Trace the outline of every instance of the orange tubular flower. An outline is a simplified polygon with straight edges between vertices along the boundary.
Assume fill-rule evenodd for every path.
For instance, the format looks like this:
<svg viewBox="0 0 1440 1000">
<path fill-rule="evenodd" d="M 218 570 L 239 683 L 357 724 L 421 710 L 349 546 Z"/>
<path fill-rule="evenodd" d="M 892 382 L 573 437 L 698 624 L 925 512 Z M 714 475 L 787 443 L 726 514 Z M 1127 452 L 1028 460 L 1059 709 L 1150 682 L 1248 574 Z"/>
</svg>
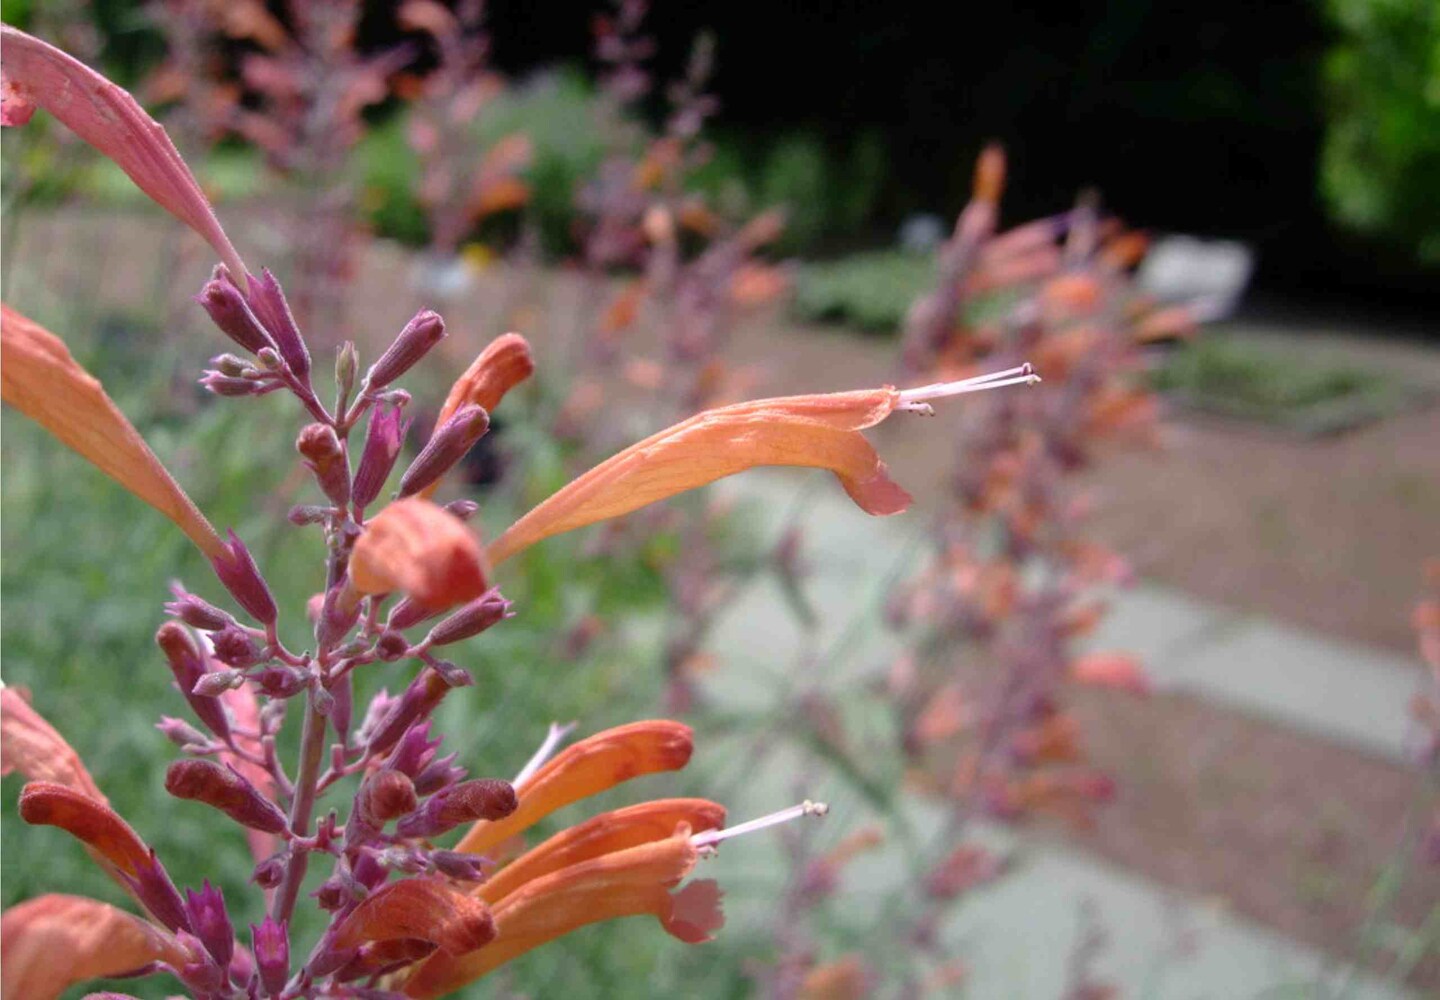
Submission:
<svg viewBox="0 0 1440 1000">
<path fill-rule="evenodd" d="M 520 804 L 514 812 L 502 820 L 476 822 L 456 846 L 457 851 L 481 854 L 489 852 L 499 843 L 524 831 L 549 814 L 580 799 L 600 793 L 624 781 L 646 774 L 682 769 L 689 761 L 693 747 L 692 730 L 683 724 L 667 720 L 650 720 L 613 728 L 573 744 L 514 787 Z"/>
<path fill-rule="evenodd" d="M 186 951 L 170 933 L 107 904 L 81 897 L 50 894 L 10 906 L 0 918 L 0 995 L 29 1000 L 54 1000 L 72 985 L 91 979 L 116 976 L 142 969 L 153 962 L 163 962 L 179 969 L 192 960 Z"/>
<path fill-rule="evenodd" d="M 410 878 L 383 886 L 367 897 L 338 925 L 330 945 L 331 952 L 342 960 L 346 953 L 363 945 L 371 946 L 404 941 L 420 941 L 437 948 L 447 956 L 462 956 L 491 942 L 497 932 L 488 906 L 482 901 L 455 888 L 441 878 Z"/>
<path fill-rule="evenodd" d="M 477 598 L 487 589 L 488 566 L 479 539 L 461 520 L 429 501 L 416 496 L 392 503 L 367 523 L 351 554 L 349 567 L 351 588 L 360 596 L 402 591 L 427 608 L 439 610 Z"/>
<path fill-rule="evenodd" d="M 115 481 L 175 522 L 208 557 L 215 558 L 224 547 L 214 528 L 181 489 L 105 391 L 101 384 L 75 361 L 60 338 L 0 302 L 0 394 L 4 401 L 33 419 Z"/>
<path fill-rule="evenodd" d="M 498 934 L 492 943 L 459 959 L 438 955 L 426 960 L 408 977 L 403 988 L 410 997 L 441 997 L 538 946 L 588 924 L 628 916 L 653 914 L 671 935 L 692 944 L 707 940 L 721 924 L 718 888 L 709 880 L 691 884 L 674 895 L 669 889 L 690 873 L 700 854 L 687 825 L 681 823 L 669 837 L 609 853 L 529 881 L 505 897 L 493 910 Z"/>
<path fill-rule="evenodd" d="M 23 820 L 34 825 L 49 825 L 63 829 L 81 841 L 125 875 L 134 877 L 150 862 L 151 852 L 135 831 L 104 802 L 72 788 L 45 781 L 33 781 L 23 787 L 19 801 L 19 811 Z"/>
<path fill-rule="evenodd" d="M 896 410 L 930 413 L 929 399 L 1038 380 L 1028 365 L 993 375 L 901 391 L 892 387 L 828 394 L 816 394 L 753 401 L 701 412 L 624 450 L 575 479 L 518 520 L 488 548 L 494 566 L 547 537 L 635 511 L 647 505 L 757 466 L 793 466 L 830 469 L 860 509 L 874 515 L 896 514 L 908 508 L 911 497 L 889 477 L 885 464 L 860 432 L 883 421 Z"/>
</svg>

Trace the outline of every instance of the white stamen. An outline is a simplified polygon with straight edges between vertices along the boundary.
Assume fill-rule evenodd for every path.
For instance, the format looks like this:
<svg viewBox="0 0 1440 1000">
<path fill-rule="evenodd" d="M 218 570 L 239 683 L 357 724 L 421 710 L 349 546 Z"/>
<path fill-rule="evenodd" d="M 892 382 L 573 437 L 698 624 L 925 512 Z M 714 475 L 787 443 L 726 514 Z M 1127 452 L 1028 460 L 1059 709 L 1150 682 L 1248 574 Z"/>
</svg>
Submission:
<svg viewBox="0 0 1440 1000">
<path fill-rule="evenodd" d="M 933 415 L 933 408 L 925 401 L 935 399 L 1015 385 L 1033 385 L 1042 381 L 1039 375 L 1035 374 L 1032 364 L 1026 363 L 1009 369 L 957 381 L 932 384 L 901 391 L 896 409 L 928 415 Z"/>
<path fill-rule="evenodd" d="M 518 786 L 532 776 L 550 758 L 562 741 L 577 727 L 575 722 L 563 725 L 552 722 L 545 739 L 514 779 L 512 785 Z"/>
<path fill-rule="evenodd" d="M 721 830 L 710 830 L 692 836 L 691 843 L 702 852 L 713 853 L 718 844 L 731 838 L 755 832 L 808 816 L 822 817 L 827 814 L 829 808 L 826 803 L 806 800 L 800 804 Z"/>
</svg>

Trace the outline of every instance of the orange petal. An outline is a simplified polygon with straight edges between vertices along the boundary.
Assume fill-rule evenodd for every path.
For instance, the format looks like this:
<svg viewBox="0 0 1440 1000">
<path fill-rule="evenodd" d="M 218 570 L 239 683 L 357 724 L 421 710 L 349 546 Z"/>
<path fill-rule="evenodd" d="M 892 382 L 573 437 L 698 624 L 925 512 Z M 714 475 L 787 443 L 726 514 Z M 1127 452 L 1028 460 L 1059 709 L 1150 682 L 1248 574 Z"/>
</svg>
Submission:
<svg viewBox="0 0 1440 1000">
<path fill-rule="evenodd" d="M 870 995 L 873 987 L 872 976 L 861 958 L 857 955 L 849 955 L 840 959 L 815 967 L 808 972 L 800 987 L 799 1000 L 859 1000 Z"/>
<path fill-rule="evenodd" d="M 5 687 L 0 693 L 0 774 L 9 774 L 17 770 L 28 780 L 51 782 L 77 791 L 103 804 L 107 801 L 74 750 L 54 728 L 32 708 L 20 690 Z"/>
<path fill-rule="evenodd" d="M 478 895 L 493 906 L 525 884 L 564 868 L 614 852 L 668 837 L 682 822 L 696 832 L 722 828 L 727 810 L 722 806 L 704 799 L 667 799 L 652 801 L 602 814 L 559 833 L 515 860 L 490 877 L 478 890 Z"/>
<path fill-rule="evenodd" d="M 687 725 L 667 720 L 649 720 L 612 728 L 580 741 L 563 750 L 515 788 L 520 803 L 514 813 L 502 820 L 476 822 L 454 849 L 482 855 L 506 839 L 520 833 L 554 811 L 579 800 L 601 792 L 637 776 L 683 768 L 689 761 L 693 747 L 693 733 Z"/>
<path fill-rule="evenodd" d="M 672 935 L 690 942 L 704 941 L 721 923 L 718 891 L 711 882 L 695 883 L 673 896 L 668 889 L 690 873 L 698 856 L 690 840 L 690 828 L 682 825 L 669 837 L 605 855 L 527 882 L 495 907 L 494 914 L 498 931 L 496 939 L 485 947 L 459 959 L 436 955 L 423 963 L 403 986 L 410 997 L 438 997 L 457 989 L 527 951 L 590 923 L 652 913 Z"/>
<path fill-rule="evenodd" d="M 62 51 L 26 33 L 6 25 L 0 28 L 3 39 L 3 72 L 5 104 L 0 124 L 24 125 L 37 105 L 46 109 L 83 140 L 117 164 L 145 194 L 198 233 L 212 246 L 233 275 L 242 283 L 248 271 L 220 225 L 201 188 L 162 127 L 124 90 Z"/>
<path fill-rule="evenodd" d="M 99 801 L 80 791 L 48 781 L 34 781 L 23 787 L 19 800 L 20 815 L 28 824 L 49 825 L 64 829 L 127 875 L 135 876 L 138 870 L 150 862 L 150 850 L 132 828 L 103 801 Z"/>
<path fill-rule="evenodd" d="M 1069 672 L 1071 679 L 1083 684 L 1115 688 L 1139 695 L 1149 694 L 1152 684 L 1136 657 L 1127 654 L 1117 653 L 1095 653 L 1083 656 L 1071 663 Z"/>
<path fill-rule="evenodd" d="M 157 961 L 182 966 L 192 959 L 169 933 L 137 917 L 106 904 L 79 896 L 48 894 L 9 907 L 0 918 L 0 995 L 28 1000 L 53 1000 L 74 984 L 97 978 L 113 977 L 131 972 Z"/>
<path fill-rule="evenodd" d="M 104 390 L 100 383 L 75 361 L 61 340 L 23 315 L 0 303 L 0 393 L 4 401 L 33 419 L 115 481 L 175 522 L 208 557 L 214 558 L 224 550 L 217 533 L 167 471 Z"/>
<path fill-rule="evenodd" d="M 367 896 L 337 927 L 333 941 L 334 949 L 344 951 L 371 942 L 415 939 L 432 942 L 447 954 L 458 956 L 482 947 L 494 938 L 496 930 L 489 907 L 481 900 L 465 893 L 439 878 L 415 877 L 388 884 Z"/>
<path fill-rule="evenodd" d="M 490 546 L 489 555 L 494 566 L 548 536 L 632 512 L 649 504 L 756 466 L 795 466 L 833 470 L 852 499 L 869 514 L 895 514 L 907 508 L 911 497 L 890 479 L 875 450 L 858 431 L 880 422 L 896 408 L 900 394 L 890 387 L 852 392 L 799 396 L 747 402 L 700 413 L 630 447 L 578 477 L 522 517 Z"/>
<path fill-rule="evenodd" d="M 392 503 L 368 521 L 351 554 L 349 567 L 351 586 L 362 595 L 402 591 L 429 609 L 439 610 L 477 598 L 488 588 L 486 558 L 478 538 L 462 521 L 434 503 L 416 496 Z"/>
</svg>

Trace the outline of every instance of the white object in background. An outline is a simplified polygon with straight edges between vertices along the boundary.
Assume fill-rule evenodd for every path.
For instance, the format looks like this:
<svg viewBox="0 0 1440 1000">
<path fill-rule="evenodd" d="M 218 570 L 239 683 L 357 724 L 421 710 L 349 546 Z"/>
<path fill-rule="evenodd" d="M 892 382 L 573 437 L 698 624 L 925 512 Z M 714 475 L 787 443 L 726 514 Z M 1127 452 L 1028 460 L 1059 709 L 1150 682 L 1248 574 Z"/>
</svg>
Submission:
<svg viewBox="0 0 1440 1000">
<path fill-rule="evenodd" d="M 898 242 L 901 249 L 909 253 L 926 254 L 934 251 L 944 239 L 946 234 L 946 225 L 939 216 L 931 214 L 916 214 L 907 217 L 903 222 L 898 233 Z"/>
<path fill-rule="evenodd" d="M 427 254 L 420 255 L 411 271 L 410 283 L 416 291 L 442 302 L 455 301 L 473 286 L 474 278 L 472 269 L 462 256 Z"/>
<path fill-rule="evenodd" d="M 1177 235 L 1160 238 L 1154 241 L 1139 270 L 1138 281 L 1143 290 L 1164 302 L 1188 303 L 1201 321 L 1221 319 L 1233 312 L 1251 277 L 1254 267 L 1254 252 L 1250 247 L 1237 241 L 1203 240 L 1194 237 Z"/>
</svg>

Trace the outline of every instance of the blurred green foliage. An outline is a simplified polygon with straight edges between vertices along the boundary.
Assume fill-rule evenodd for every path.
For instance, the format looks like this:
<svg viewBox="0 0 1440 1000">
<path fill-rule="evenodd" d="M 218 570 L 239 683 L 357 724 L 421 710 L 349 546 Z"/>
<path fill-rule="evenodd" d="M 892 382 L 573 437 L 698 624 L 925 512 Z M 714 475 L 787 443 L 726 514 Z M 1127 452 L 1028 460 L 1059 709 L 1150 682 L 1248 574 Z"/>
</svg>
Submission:
<svg viewBox="0 0 1440 1000">
<path fill-rule="evenodd" d="M 935 263 L 931 255 L 910 253 L 898 250 L 881 250 L 858 253 L 831 261 L 808 263 L 801 267 L 796 278 L 792 309 L 796 317 L 808 322 L 833 322 L 871 333 L 890 333 L 900 329 L 912 301 L 929 289 L 935 279 Z"/>
<path fill-rule="evenodd" d="M 1321 188 L 1335 217 L 1356 230 L 1397 243 L 1425 262 L 1440 262 L 1440 4 L 1429 0 L 1327 0 L 1327 9 L 1340 37 L 1325 60 L 1329 117 L 1321 161 Z"/>
</svg>

